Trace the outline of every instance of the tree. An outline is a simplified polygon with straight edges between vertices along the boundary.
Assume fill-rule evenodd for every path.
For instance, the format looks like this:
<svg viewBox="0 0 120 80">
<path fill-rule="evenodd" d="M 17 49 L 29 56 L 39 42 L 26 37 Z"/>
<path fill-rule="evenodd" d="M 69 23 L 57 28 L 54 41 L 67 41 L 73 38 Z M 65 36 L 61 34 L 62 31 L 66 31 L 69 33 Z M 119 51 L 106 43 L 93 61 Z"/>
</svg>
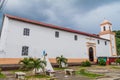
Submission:
<svg viewBox="0 0 120 80">
<path fill-rule="evenodd" d="M 22 63 L 23 66 L 21 67 L 25 70 L 35 69 L 35 74 L 36 74 L 38 69 L 42 69 L 42 70 L 45 74 L 45 70 L 46 62 L 45 60 L 41 60 L 40 58 L 33 58 L 29 57 L 31 58 L 25 58 L 19 62 Z"/>
<path fill-rule="evenodd" d="M 116 64 L 118 63 L 120 66 L 120 59 L 118 58 L 115 60 Z"/>
<path fill-rule="evenodd" d="M 31 58 L 25 58 L 18 63 L 22 64 L 22 68 L 25 70 L 33 69 L 32 68 Z"/>
<path fill-rule="evenodd" d="M 116 31 L 114 31 L 116 34 L 116 40 L 117 52 L 119 56 L 120 54 L 120 30 Z"/>
<path fill-rule="evenodd" d="M 45 70 L 46 62 L 45 60 L 41 60 L 40 58 L 36 59 L 32 59 L 32 68 L 35 69 L 35 74 L 36 74 L 38 69 L 42 69 L 42 70 L 45 74 Z"/>
<path fill-rule="evenodd" d="M 117 50 L 118 55 L 120 55 L 120 38 L 116 38 L 116 42 Z"/>
<path fill-rule="evenodd" d="M 63 62 L 66 66 L 67 62 L 67 58 L 63 57 L 63 55 L 59 56 L 61 57 L 56 57 L 56 60 L 59 66 L 59 68 L 62 68 L 62 64 Z"/>
</svg>

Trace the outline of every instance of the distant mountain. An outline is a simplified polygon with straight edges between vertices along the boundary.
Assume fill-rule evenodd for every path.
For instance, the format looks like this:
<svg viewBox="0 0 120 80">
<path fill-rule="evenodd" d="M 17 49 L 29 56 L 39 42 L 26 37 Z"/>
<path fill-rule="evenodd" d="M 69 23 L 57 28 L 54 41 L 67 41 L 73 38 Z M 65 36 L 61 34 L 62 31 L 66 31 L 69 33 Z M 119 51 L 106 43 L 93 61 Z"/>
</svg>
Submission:
<svg viewBox="0 0 120 80">
<path fill-rule="evenodd" d="M 120 30 L 115 31 L 117 30 L 113 31 L 114 32 L 116 33 L 116 40 L 117 52 L 119 56 L 120 54 Z"/>
</svg>

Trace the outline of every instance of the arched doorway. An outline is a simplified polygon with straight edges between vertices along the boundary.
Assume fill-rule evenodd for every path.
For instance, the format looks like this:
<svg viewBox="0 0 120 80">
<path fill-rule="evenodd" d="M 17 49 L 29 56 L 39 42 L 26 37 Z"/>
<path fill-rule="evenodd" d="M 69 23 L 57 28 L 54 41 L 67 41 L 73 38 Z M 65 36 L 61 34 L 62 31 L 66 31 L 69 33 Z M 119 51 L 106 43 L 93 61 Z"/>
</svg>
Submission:
<svg viewBox="0 0 120 80">
<path fill-rule="evenodd" d="M 94 52 L 92 47 L 90 47 L 89 50 L 89 61 L 92 61 L 93 63 L 94 59 Z"/>
</svg>

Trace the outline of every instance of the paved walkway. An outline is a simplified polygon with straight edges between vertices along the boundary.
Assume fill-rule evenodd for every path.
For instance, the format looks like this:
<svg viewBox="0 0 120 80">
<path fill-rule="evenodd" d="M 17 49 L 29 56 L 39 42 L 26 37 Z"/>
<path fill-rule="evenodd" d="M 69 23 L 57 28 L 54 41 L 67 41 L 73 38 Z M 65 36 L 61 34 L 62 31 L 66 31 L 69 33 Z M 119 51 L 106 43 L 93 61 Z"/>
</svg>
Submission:
<svg viewBox="0 0 120 80">
<path fill-rule="evenodd" d="M 120 69 L 115 69 L 111 67 L 113 66 L 106 66 L 104 67 L 98 67 L 100 68 L 94 67 L 93 69 L 93 66 L 90 70 L 90 68 L 86 69 L 91 72 L 104 74 L 106 76 L 101 77 L 95 80 L 120 80 Z M 116 66 L 119 68 L 120 66 Z"/>
<path fill-rule="evenodd" d="M 91 79 L 78 75 L 65 75 L 64 71 L 56 71 L 56 75 L 55 75 L 58 79 L 56 80 L 89 80 Z"/>
<path fill-rule="evenodd" d="M 85 77 L 84 77 L 80 75 L 72 75 L 70 76 L 71 75 L 67 76 L 65 75 L 64 70 L 57 70 L 55 74 L 55 75 L 57 79 L 58 80 L 120 80 L 120 69 L 113 69 L 105 67 L 98 68 L 94 67 L 90 67 L 86 68 L 86 69 L 91 72 L 105 74 L 105 76 L 97 78 L 98 79 L 92 79 Z M 16 77 L 15 76 L 14 73 L 9 71 L 5 71 L 4 74 L 8 76 L 7 77 L 6 79 L 0 79 L 1 80 L 18 80 L 14 78 Z M 77 70 L 80 68 L 74 67 L 72 67 L 72 69 Z M 40 80 L 47 80 L 45 79 L 37 79 Z M 28 80 L 32 80 L 34 79 L 30 79 Z M 36 78 L 35 80 L 37 80 Z"/>
<path fill-rule="evenodd" d="M 82 76 L 73 75 L 69 76 L 71 75 L 67 76 L 65 75 L 64 70 L 60 71 L 56 71 L 55 75 L 57 79 L 58 80 L 91 80 L 87 78 Z M 4 74 L 8 77 L 5 79 L 0 79 L 1 80 L 19 80 L 17 79 L 16 79 L 13 73 L 8 71 L 5 71 Z M 36 80 L 47 80 L 45 79 L 35 79 Z M 29 80 L 33 80 L 33 79 L 29 79 Z"/>
</svg>

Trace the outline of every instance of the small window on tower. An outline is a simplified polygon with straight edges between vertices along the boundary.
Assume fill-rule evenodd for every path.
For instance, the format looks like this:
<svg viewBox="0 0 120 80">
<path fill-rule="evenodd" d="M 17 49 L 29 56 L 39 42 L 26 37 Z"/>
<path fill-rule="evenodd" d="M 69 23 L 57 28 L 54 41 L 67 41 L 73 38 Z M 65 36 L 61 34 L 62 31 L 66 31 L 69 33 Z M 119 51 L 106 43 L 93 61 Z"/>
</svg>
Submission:
<svg viewBox="0 0 120 80">
<path fill-rule="evenodd" d="M 77 40 L 78 39 L 77 35 L 74 35 L 74 40 Z"/>
<path fill-rule="evenodd" d="M 98 44 L 100 44 L 100 40 L 97 40 Z"/>
<path fill-rule="evenodd" d="M 111 30 L 110 25 L 109 27 L 110 32 Z"/>
<path fill-rule="evenodd" d="M 107 45 L 107 41 L 105 41 L 105 45 Z"/>
<path fill-rule="evenodd" d="M 58 38 L 59 36 L 59 32 L 57 30 L 55 33 L 55 37 Z"/>
<path fill-rule="evenodd" d="M 106 27 L 104 25 L 103 30 L 106 31 Z"/>
</svg>

